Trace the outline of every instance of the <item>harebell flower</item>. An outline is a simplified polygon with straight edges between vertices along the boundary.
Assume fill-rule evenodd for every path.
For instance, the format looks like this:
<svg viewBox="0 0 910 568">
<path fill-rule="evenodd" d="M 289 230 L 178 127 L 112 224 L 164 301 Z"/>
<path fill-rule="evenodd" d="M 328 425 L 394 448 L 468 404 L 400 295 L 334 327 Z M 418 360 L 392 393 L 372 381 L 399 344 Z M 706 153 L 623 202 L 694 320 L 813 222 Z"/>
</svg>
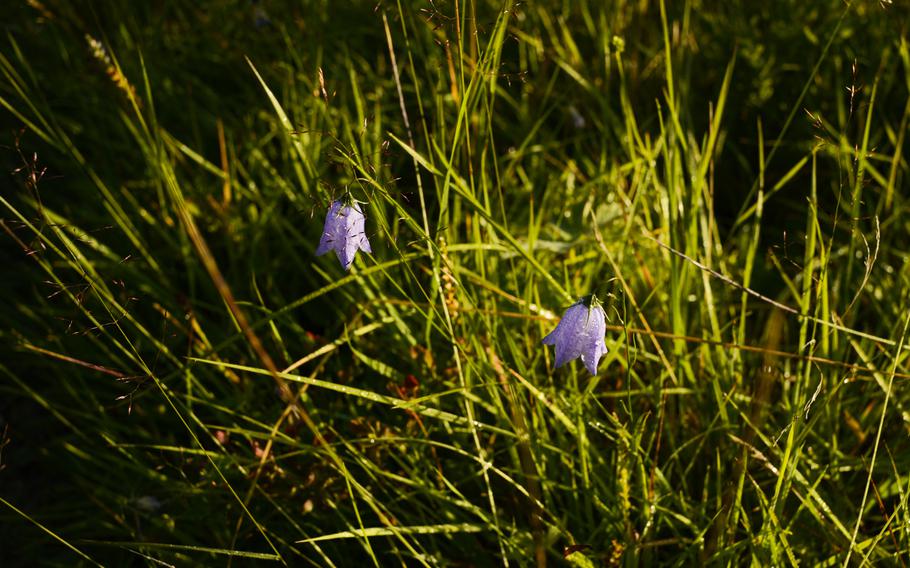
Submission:
<svg viewBox="0 0 910 568">
<path fill-rule="evenodd" d="M 580 300 L 568 308 L 554 331 L 549 334 L 541 342 L 546 345 L 555 345 L 556 358 L 555 365 L 559 367 L 572 360 L 580 357 L 588 371 L 593 375 L 597 375 L 597 368 L 600 358 L 608 351 L 604 340 L 606 324 L 605 319 L 605 313 L 600 303 L 593 294 Z"/>
<path fill-rule="evenodd" d="M 348 198 L 342 201 L 338 200 L 333 202 L 326 216 L 323 233 L 316 251 L 317 256 L 322 255 L 330 251 L 334 250 L 343 268 L 348 271 L 358 250 L 368 253 L 372 253 L 370 244 L 365 232 L 365 218 L 359 204 Z"/>
</svg>

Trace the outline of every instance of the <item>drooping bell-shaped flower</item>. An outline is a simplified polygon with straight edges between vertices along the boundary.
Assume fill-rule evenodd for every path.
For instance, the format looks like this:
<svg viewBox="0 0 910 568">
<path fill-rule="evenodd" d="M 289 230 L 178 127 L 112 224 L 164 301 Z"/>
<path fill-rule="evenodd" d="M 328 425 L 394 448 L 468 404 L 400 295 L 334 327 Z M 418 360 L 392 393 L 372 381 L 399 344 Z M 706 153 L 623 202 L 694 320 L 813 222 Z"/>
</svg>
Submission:
<svg viewBox="0 0 910 568">
<path fill-rule="evenodd" d="M 605 312 L 595 296 L 591 295 L 578 301 L 567 309 L 555 330 L 546 336 L 541 343 L 545 345 L 555 345 L 556 359 L 555 363 L 558 368 L 567 362 L 580 357 L 588 371 L 593 375 L 597 375 L 597 368 L 600 358 L 608 352 L 604 339 L 606 327 L 605 318 Z"/>
<path fill-rule="evenodd" d="M 332 204 L 326 216 L 323 233 L 315 254 L 319 256 L 334 250 L 343 268 L 347 271 L 353 262 L 357 249 L 371 254 L 371 247 L 365 232 L 365 218 L 358 203 L 351 201 L 344 202 L 336 200 Z"/>
</svg>

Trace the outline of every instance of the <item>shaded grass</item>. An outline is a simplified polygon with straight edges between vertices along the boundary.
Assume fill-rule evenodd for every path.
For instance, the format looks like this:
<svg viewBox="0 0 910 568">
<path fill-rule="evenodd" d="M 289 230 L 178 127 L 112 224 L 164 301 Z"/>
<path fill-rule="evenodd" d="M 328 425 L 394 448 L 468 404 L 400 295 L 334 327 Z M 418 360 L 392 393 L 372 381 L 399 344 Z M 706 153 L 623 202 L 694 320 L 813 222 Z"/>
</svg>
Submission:
<svg viewBox="0 0 910 568">
<path fill-rule="evenodd" d="M 904 137 L 908 113 L 905 10 L 888 4 L 754 3 L 425 3 L 131 5 L 47 1 L 16 6 L 0 56 L 0 99 L 9 127 L 9 187 L 1 196 L 7 278 L 2 375 L 0 557 L 9 564 L 239 563 L 271 560 L 291 565 L 552 564 L 564 561 L 631 565 L 873 563 L 904 556 L 907 545 L 906 349 Z M 593 292 L 608 299 L 609 349 L 595 378 L 573 363 L 557 370 L 540 340 L 575 297 Z M 326 206 L 347 191 L 363 202 L 374 255 L 361 255 L 348 275 L 328 257 L 313 257 Z"/>
</svg>

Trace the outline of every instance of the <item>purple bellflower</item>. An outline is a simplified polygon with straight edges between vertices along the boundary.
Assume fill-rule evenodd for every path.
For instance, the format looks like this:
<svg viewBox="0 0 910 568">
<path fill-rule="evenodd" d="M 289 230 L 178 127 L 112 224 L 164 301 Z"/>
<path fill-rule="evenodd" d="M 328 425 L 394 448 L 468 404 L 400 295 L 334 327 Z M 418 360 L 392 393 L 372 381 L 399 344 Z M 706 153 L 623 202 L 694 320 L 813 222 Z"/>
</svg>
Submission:
<svg viewBox="0 0 910 568">
<path fill-rule="evenodd" d="M 591 295 L 578 301 L 567 309 L 555 330 L 546 336 L 541 343 L 545 345 L 555 345 L 556 358 L 555 365 L 559 367 L 572 360 L 580 357 L 588 371 L 593 375 L 597 375 L 597 368 L 600 358 L 608 351 L 604 340 L 606 324 L 605 319 L 605 313 L 600 303 L 595 296 Z"/>
<path fill-rule="evenodd" d="M 334 250 L 343 268 L 349 270 L 358 249 L 371 254 L 371 247 L 365 232 L 365 218 L 358 203 L 348 200 L 344 202 L 336 200 L 332 204 L 326 216 L 323 233 L 315 254 L 319 256 Z"/>
</svg>

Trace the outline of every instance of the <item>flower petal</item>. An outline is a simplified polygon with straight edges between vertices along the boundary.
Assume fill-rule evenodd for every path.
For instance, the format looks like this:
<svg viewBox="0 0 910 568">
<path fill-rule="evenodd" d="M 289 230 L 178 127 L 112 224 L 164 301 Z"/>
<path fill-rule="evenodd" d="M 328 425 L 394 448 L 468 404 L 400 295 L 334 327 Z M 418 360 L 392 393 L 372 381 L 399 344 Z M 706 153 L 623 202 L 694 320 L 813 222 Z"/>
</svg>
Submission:
<svg viewBox="0 0 910 568">
<path fill-rule="evenodd" d="M 335 248 L 336 254 L 342 266 L 345 270 L 349 270 L 353 262 L 356 250 L 346 245 L 346 246 Z"/>
<path fill-rule="evenodd" d="M 542 344 L 547 345 L 556 345 L 561 334 L 559 325 L 558 324 L 556 328 L 542 339 Z"/>
<path fill-rule="evenodd" d="M 315 252 L 316 256 L 320 256 L 325 254 L 331 250 L 333 250 L 333 241 L 332 236 L 327 233 L 323 233 L 318 246 Z"/>
<path fill-rule="evenodd" d="M 326 215 L 323 232 L 317 249 L 315 255 L 320 256 L 336 248 L 339 237 L 338 231 L 339 211 L 341 204 L 339 201 L 334 201 Z"/>
<path fill-rule="evenodd" d="M 372 253 L 371 246 L 367 237 L 364 233 L 360 238 L 359 245 L 359 249 L 366 253 Z"/>
<path fill-rule="evenodd" d="M 581 355 L 581 359 L 588 371 L 593 375 L 597 375 L 597 367 L 602 356 L 606 351 L 604 347 L 603 350 L 598 342 L 597 344 L 592 345 L 590 349 Z"/>
</svg>

